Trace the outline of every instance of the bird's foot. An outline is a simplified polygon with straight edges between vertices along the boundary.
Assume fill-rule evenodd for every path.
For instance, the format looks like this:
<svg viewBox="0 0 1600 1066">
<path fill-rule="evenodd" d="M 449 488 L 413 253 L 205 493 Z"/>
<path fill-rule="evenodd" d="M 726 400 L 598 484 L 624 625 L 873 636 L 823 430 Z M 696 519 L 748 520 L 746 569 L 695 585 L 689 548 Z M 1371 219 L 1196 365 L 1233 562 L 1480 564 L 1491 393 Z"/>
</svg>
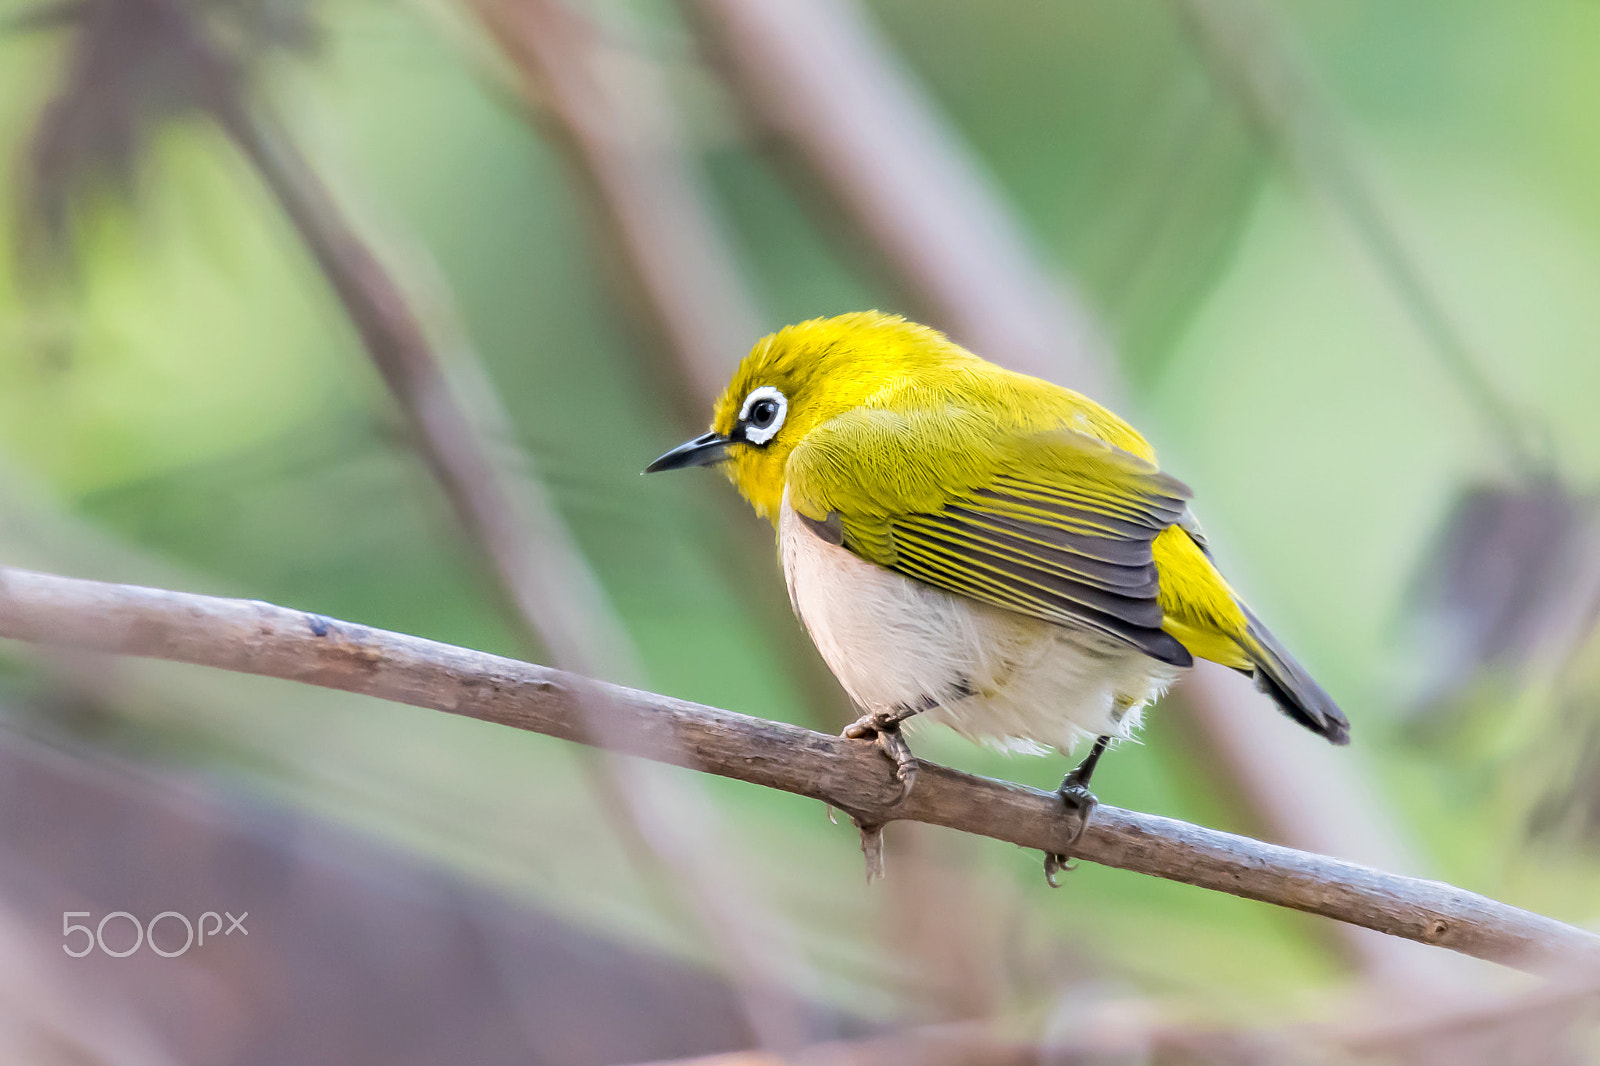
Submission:
<svg viewBox="0 0 1600 1066">
<path fill-rule="evenodd" d="M 1075 868 L 1070 857 L 1065 855 L 1053 853 L 1047 853 L 1044 858 L 1043 867 L 1047 883 L 1052 888 L 1062 887 L 1056 879 L 1056 875 L 1060 872 L 1065 871 L 1069 872 Z"/>
<path fill-rule="evenodd" d="M 853 739 L 874 738 L 880 748 L 895 765 L 895 774 L 900 786 L 900 793 L 892 805 L 899 805 L 910 793 L 917 775 L 917 761 L 901 733 L 900 724 L 908 715 L 880 711 L 863 715 L 844 729 L 840 735 Z"/>
<path fill-rule="evenodd" d="M 1096 796 L 1078 776 L 1078 771 L 1070 772 L 1057 791 L 1066 809 L 1076 819 L 1076 826 L 1074 830 L 1071 843 L 1076 844 L 1086 830 L 1092 815 L 1099 802 Z"/>
<path fill-rule="evenodd" d="M 1075 818 L 1076 824 L 1070 843 L 1075 845 L 1086 830 L 1093 812 L 1099 801 L 1083 780 L 1089 775 L 1080 773 L 1081 767 L 1070 772 L 1057 790 L 1067 811 Z M 1061 887 L 1055 877 L 1058 872 L 1072 870 L 1070 856 L 1057 853 L 1046 854 L 1044 862 L 1044 870 L 1047 882 L 1052 887 Z"/>
</svg>

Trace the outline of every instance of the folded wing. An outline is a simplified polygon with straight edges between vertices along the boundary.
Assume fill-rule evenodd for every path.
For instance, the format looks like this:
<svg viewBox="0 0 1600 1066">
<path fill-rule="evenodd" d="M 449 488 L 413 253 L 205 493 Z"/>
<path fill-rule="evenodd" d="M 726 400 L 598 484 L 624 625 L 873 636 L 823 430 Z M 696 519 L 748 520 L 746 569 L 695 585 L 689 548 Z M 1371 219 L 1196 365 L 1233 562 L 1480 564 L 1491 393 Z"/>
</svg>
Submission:
<svg viewBox="0 0 1600 1066">
<path fill-rule="evenodd" d="M 946 591 L 1053 623 L 1090 629 L 1175 666 L 1192 665 L 1191 653 L 1165 630 L 1152 544 L 1161 531 L 1185 518 L 1189 489 L 1144 460 L 1088 436 L 1063 429 L 1026 432 L 1001 431 L 967 410 L 945 408 L 912 413 L 857 410 L 811 433 L 790 458 L 787 474 L 791 506 L 806 519 L 839 531 L 844 546 L 864 558 Z"/>
</svg>

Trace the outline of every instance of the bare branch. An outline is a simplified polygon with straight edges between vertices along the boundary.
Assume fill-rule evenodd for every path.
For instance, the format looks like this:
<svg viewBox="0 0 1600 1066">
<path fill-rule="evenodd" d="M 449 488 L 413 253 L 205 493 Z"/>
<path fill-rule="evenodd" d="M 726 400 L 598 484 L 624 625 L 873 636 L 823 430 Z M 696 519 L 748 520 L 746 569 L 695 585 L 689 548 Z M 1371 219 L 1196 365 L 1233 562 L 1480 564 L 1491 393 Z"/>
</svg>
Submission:
<svg viewBox="0 0 1600 1066">
<path fill-rule="evenodd" d="M 815 798 L 869 823 L 907 818 L 1051 852 L 1069 852 L 1093 862 L 1263 901 L 1529 970 L 1600 965 L 1600 935 L 1438 882 L 1410 878 L 1164 818 L 1102 805 L 1077 842 L 1054 794 L 922 763 L 916 788 L 901 804 L 890 766 L 876 747 L 660 695 L 582 679 L 553 669 L 266 604 L 8 570 L 0 587 L 0 637 L 198 664 L 324 686 L 471 717 L 582 743 L 594 743 L 578 692 L 595 691 L 609 702 L 607 737 L 617 750 Z"/>
<path fill-rule="evenodd" d="M 473 543 L 511 599 L 517 617 L 561 664 L 586 673 L 640 676 L 635 650 L 587 562 L 524 455 L 515 452 L 520 478 L 495 461 L 495 445 L 470 415 L 397 286 L 362 240 L 345 225 L 326 193 L 286 140 L 243 141 L 276 190 L 353 317 L 375 362 L 413 428 L 419 446 Z M 729 862 L 703 831 L 710 812 L 693 787 L 657 776 L 630 778 L 620 766 L 607 765 L 589 774 L 599 796 L 638 845 L 678 876 L 681 893 L 735 974 L 753 1026 L 765 1046 L 784 1047 L 794 1042 L 798 1031 L 792 999 L 775 973 L 777 924 L 766 917 Z M 587 734 L 602 748 L 614 748 L 609 702 L 581 683 L 572 689 L 574 705 L 583 708 Z M 478 405 L 511 454 L 509 420 L 485 386 Z"/>
</svg>

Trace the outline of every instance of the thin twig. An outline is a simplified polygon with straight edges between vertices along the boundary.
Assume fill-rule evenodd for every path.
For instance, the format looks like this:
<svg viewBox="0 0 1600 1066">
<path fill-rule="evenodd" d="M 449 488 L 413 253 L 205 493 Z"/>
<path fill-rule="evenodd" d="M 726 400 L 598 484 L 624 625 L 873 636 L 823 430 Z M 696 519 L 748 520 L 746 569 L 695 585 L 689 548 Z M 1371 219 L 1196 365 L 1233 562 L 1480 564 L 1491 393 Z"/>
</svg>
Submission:
<svg viewBox="0 0 1600 1066">
<path fill-rule="evenodd" d="M 598 692 L 611 706 L 609 735 L 617 750 L 818 799 L 869 823 L 907 818 L 1292 908 L 1531 971 L 1600 966 L 1600 935 L 1445 884 L 1410 878 L 1164 818 L 1101 805 L 1079 839 L 1054 794 L 921 763 L 916 788 L 901 802 L 893 770 L 875 746 L 629 688 L 592 682 L 548 668 L 267 604 L 89 581 L 20 570 L 0 571 L 0 637 L 191 663 L 319 685 L 490 721 L 581 743 L 595 742 L 579 693 Z"/>
<path fill-rule="evenodd" d="M 282 200 L 347 305 L 388 385 L 413 427 L 419 446 L 470 536 L 513 601 L 517 616 L 562 665 L 590 674 L 640 675 L 635 653 L 583 556 L 539 482 L 524 475 L 514 495 L 492 457 L 490 442 L 467 414 L 399 290 L 364 244 L 343 224 L 330 202 L 305 195 L 320 188 L 285 140 L 241 140 L 275 189 L 298 190 Z M 736 887 L 742 883 L 709 840 L 697 839 L 711 814 L 705 802 L 679 783 L 611 763 L 597 783 L 604 806 L 619 815 L 634 845 L 642 847 L 681 879 L 683 893 L 739 981 L 757 1035 L 765 1046 L 785 1047 L 798 1038 L 799 1022 L 775 968 L 777 924 Z M 587 707 L 588 728 L 598 747 L 612 748 L 609 702 L 576 691 L 576 701 Z M 259 126 L 246 128 L 246 136 L 258 136 Z"/>
</svg>

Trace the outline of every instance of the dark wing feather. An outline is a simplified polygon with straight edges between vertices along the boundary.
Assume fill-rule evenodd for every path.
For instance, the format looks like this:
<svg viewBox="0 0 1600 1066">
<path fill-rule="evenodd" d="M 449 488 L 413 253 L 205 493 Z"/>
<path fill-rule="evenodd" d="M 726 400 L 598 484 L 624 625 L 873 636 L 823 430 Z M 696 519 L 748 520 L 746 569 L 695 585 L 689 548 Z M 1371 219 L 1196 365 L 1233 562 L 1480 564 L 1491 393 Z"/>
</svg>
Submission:
<svg viewBox="0 0 1600 1066">
<path fill-rule="evenodd" d="M 1194 661 L 1184 645 L 1165 631 L 1152 545 L 1159 532 L 1186 519 L 1188 489 L 1144 460 L 1091 437 L 1061 428 L 1023 434 L 974 427 L 972 412 L 946 409 L 908 412 L 856 411 L 814 431 L 788 461 L 787 480 L 792 505 L 814 530 L 843 530 L 843 546 L 864 558 L 951 593 L 1064 626 L 1091 630 L 1167 663 L 1186 667 Z"/>
<path fill-rule="evenodd" d="M 986 493 L 984 498 L 930 513 L 900 516 L 890 520 L 894 558 L 888 565 L 908 576 L 981 601 L 1063 625 L 1085 627 L 1135 647 L 1154 658 L 1180 666 L 1192 665 L 1192 658 L 1177 640 L 1163 631 L 1158 579 L 1150 548 L 1158 529 L 1117 522 L 1118 528 L 1094 534 L 1071 531 L 1043 520 L 1027 520 L 1012 514 L 1027 502 L 1019 498 Z"/>
</svg>

